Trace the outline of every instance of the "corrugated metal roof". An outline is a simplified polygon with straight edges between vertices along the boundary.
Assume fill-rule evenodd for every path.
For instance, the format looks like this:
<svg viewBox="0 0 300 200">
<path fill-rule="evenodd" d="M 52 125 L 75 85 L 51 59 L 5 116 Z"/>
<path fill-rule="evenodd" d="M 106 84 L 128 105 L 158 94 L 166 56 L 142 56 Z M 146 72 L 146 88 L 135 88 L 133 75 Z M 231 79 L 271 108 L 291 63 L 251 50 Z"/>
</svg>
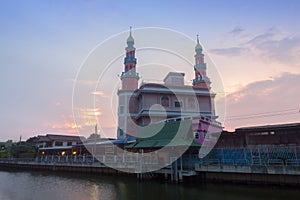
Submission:
<svg viewBox="0 0 300 200">
<path fill-rule="evenodd" d="M 300 123 L 291 123 L 289 124 L 283 124 L 267 125 L 259 126 L 245 127 L 237 128 L 236 131 L 250 131 L 259 129 L 263 130 L 268 129 L 268 130 L 273 129 L 288 128 L 295 127 L 300 127 Z"/>
<path fill-rule="evenodd" d="M 41 142 L 59 141 L 61 142 L 66 141 L 71 141 L 82 142 L 80 141 L 85 140 L 85 138 L 81 136 L 67 135 L 62 135 L 50 134 L 45 135 L 47 136 L 43 136 L 39 135 L 38 137 L 38 141 Z"/>
<path fill-rule="evenodd" d="M 52 140 L 59 141 L 57 140 L 66 141 L 81 141 L 82 138 L 83 140 L 83 138 L 79 136 L 63 135 L 55 135 L 47 134 L 48 137 Z"/>
<path fill-rule="evenodd" d="M 145 127 L 141 127 L 139 132 L 141 137 L 134 143 L 125 146 L 125 148 L 159 148 L 167 146 L 201 146 L 200 144 L 193 142 L 193 136 L 191 127 L 192 121 L 190 120 L 185 120 L 165 123 L 167 122 L 162 122 L 158 124 L 152 124 Z"/>
</svg>

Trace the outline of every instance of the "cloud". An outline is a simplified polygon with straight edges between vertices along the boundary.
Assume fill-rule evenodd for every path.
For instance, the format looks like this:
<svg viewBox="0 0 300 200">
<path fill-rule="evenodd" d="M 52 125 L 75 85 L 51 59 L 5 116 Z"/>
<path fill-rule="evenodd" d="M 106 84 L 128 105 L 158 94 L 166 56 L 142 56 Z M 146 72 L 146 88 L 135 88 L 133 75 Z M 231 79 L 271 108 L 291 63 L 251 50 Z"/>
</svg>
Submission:
<svg viewBox="0 0 300 200">
<path fill-rule="evenodd" d="M 263 60 L 269 63 L 272 62 L 278 62 L 282 64 L 287 64 L 293 67 L 299 67 L 300 59 L 300 35 L 288 33 L 276 27 L 272 27 L 260 33 L 256 34 L 245 33 L 245 30 L 238 27 L 232 29 L 226 37 L 226 41 L 230 41 L 229 45 L 219 48 L 215 49 L 211 49 L 211 53 L 216 55 L 227 56 L 239 56 L 252 57 L 258 60 Z M 239 33 L 243 32 L 243 34 Z M 234 43 L 234 45 L 231 44 Z"/>
<path fill-rule="evenodd" d="M 111 97 L 104 92 L 102 91 L 94 91 L 92 92 L 91 93 L 91 94 L 97 96 L 105 98 L 107 98 Z"/>
<path fill-rule="evenodd" d="M 51 129 L 54 130 L 59 131 L 57 132 L 62 132 L 73 133 L 77 131 L 74 129 L 79 128 L 75 123 L 71 122 L 64 122 L 62 123 L 57 123 L 51 124 Z"/>
<path fill-rule="evenodd" d="M 236 26 L 236 27 L 232 29 L 229 33 L 235 35 L 239 34 L 245 31 L 246 30 L 240 27 L 241 26 Z"/>
<path fill-rule="evenodd" d="M 285 63 L 288 62 L 298 63 L 300 60 L 300 36 L 291 36 L 279 37 L 278 39 L 278 35 L 271 33 L 266 33 L 257 36 L 247 42 L 248 46 L 256 51 L 259 51 L 263 57 L 266 57 L 271 60 L 274 60 Z"/>
<path fill-rule="evenodd" d="M 227 117 L 225 126 L 228 130 L 242 126 L 271 124 L 281 123 L 300 122 L 300 116 L 299 110 L 300 102 L 300 95 L 298 86 L 300 85 L 300 74 L 285 73 L 280 76 L 270 80 L 259 81 L 249 84 L 238 91 L 230 94 L 227 97 Z"/>
<path fill-rule="evenodd" d="M 229 48 L 223 48 L 215 49 L 211 49 L 210 52 L 217 55 L 230 56 L 234 56 L 239 55 L 249 50 L 247 48 L 235 47 L 231 47 Z"/>
<path fill-rule="evenodd" d="M 74 112 L 78 113 L 78 118 L 86 120 L 91 120 L 98 116 L 101 116 L 102 114 L 102 113 L 99 108 L 74 108 Z"/>
<path fill-rule="evenodd" d="M 276 31 L 274 28 L 270 28 L 268 29 L 262 33 L 257 34 L 253 36 L 244 43 L 247 44 L 251 44 L 260 43 L 265 41 L 277 35 L 277 33 L 275 33 L 280 31 Z"/>
<path fill-rule="evenodd" d="M 48 119 L 41 123 L 41 126 L 43 130 L 42 132 L 38 132 L 38 134 L 54 133 L 65 134 L 63 133 L 73 134 L 77 133 L 77 128 L 79 128 L 81 127 L 76 124 L 75 125 L 72 115 L 63 115 L 63 114 L 57 119 Z"/>
</svg>

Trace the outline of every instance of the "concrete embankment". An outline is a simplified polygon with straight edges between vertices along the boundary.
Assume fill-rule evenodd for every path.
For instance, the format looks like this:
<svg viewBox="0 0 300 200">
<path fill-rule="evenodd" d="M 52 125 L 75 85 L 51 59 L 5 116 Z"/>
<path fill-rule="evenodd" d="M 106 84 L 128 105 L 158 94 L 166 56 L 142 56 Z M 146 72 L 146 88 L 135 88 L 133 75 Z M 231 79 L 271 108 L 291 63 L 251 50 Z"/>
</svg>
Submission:
<svg viewBox="0 0 300 200">
<path fill-rule="evenodd" d="M 224 165 L 196 165 L 197 178 L 203 181 L 214 182 L 228 182 L 246 184 L 269 185 L 284 185 L 300 187 L 300 166 L 284 166 L 286 165 L 271 166 L 251 165 L 253 166 Z"/>
<path fill-rule="evenodd" d="M 181 181 L 185 182 L 190 181 L 210 182 L 233 183 L 244 184 L 267 185 L 279 185 L 300 187 L 300 166 L 228 166 L 202 166 L 196 165 L 194 173 L 191 173 L 182 177 Z M 151 173 L 151 177 L 147 174 L 139 174 L 126 172 L 110 168 L 98 162 L 94 163 L 49 163 L 27 162 L 6 162 L 0 161 L 0 169 L 8 170 L 12 169 L 21 170 L 36 170 L 51 171 L 64 172 L 87 173 L 92 173 L 105 174 L 115 176 L 131 176 L 144 179 L 158 177 L 165 178 L 167 181 L 172 179 L 171 172 L 169 169 L 165 169 L 154 172 Z"/>
<path fill-rule="evenodd" d="M 0 162 L 0 169 L 5 169 L 30 170 L 34 170 L 51 171 L 70 172 L 91 173 L 100 173 L 114 175 L 121 175 L 132 176 L 136 174 L 125 172 L 111 168 L 105 166 L 100 163 L 82 164 L 60 163 L 48 163 L 26 162 Z"/>
</svg>

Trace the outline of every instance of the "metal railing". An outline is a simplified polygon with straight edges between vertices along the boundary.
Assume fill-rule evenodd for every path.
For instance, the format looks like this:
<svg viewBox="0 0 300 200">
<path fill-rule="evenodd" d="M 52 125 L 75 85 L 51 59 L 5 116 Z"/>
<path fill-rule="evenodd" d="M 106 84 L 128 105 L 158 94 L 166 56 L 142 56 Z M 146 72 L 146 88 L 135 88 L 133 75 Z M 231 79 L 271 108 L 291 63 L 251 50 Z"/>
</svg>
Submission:
<svg viewBox="0 0 300 200">
<path fill-rule="evenodd" d="M 216 148 L 211 151 L 205 158 L 199 160 L 199 164 L 209 165 L 208 164 L 215 165 L 213 164 L 222 165 L 252 165 L 256 166 L 261 165 L 259 166 L 277 165 L 296 166 L 300 166 L 300 146 L 277 146 L 271 145 L 269 146 L 256 146 L 244 148 Z"/>
</svg>

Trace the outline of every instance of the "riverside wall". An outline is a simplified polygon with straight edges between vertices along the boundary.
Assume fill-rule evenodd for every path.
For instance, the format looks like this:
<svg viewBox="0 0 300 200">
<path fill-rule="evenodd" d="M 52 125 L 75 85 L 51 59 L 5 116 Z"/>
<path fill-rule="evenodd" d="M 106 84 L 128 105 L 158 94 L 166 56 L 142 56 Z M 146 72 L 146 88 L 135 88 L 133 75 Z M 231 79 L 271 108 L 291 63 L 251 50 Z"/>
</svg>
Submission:
<svg viewBox="0 0 300 200">
<path fill-rule="evenodd" d="M 195 169 L 188 173 L 179 171 L 181 177 L 180 182 L 186 182 L 196 180 L 202 182 L 208 182 L 231 183 L 244 184 L 267 185 L 292 186 L 300 187 L 300 166 L 231 166 L 195 165 Z M 6 170 L 43 171 L 62 172 L 85 173 L 105 174 L 115 176 L 131 176 L 139 178 L 144 177 L 145 180 L 150 177 L 146 174 L 142 175 L 134 172 L 133 168 L 132 173 L 126 172 L 108 167 L 99 162 L 95 163 L 40 163 L 32 161 L 33 162 L 9 161 L 0 161 L 0 170 Z M 157 177 L 163 177 L 167 180 L 172 177 L 171 170 L 166 168 L 152 173 L 152 178 Z"/>
</svg>

